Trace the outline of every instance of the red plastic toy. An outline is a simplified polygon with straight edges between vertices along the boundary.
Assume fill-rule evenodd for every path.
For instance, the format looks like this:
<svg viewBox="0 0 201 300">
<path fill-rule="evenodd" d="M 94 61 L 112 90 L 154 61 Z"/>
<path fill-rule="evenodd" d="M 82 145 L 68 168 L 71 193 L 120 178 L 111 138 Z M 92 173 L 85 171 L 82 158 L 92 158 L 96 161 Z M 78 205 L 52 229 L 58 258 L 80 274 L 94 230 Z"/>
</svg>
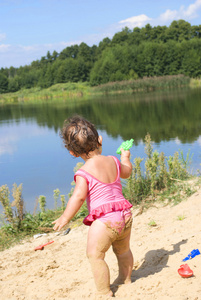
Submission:
<svg viewBox="0 0 201 300">
<path fill-rule="evenodd" d="M 51 241 L 47 243 L 36 247 L 34 250 L 36 251 L 37 250 L 43 250 L 44 248 L 44 246 L 48 245 L 54 242 L 55 241 Z"/>
<path fill-rule="evenodd" d="M 178 270 L 179 275 L 185 278 L 191 277 L 193 274 L 193 272 L 188 265 L 189 264 L 183 264 L 183 266 L 182 264 Z"/>
</svg>

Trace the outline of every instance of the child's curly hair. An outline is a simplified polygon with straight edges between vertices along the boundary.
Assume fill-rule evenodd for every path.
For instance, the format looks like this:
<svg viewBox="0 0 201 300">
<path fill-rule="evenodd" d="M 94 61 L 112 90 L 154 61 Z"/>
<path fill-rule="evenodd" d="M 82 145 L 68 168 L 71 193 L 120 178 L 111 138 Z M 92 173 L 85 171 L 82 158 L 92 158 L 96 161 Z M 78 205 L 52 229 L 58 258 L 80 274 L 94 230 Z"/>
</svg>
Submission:
<svg viewBox="0 0 201 300">
<path fill-rule="evenodd" d="M 88 155 L 90 151 L 94 151 L 96 149 L 101 145 L 98 140 L 99 136 L 97 131 L 94 125 L 93 124 L 82 117 L 78 115 L 76 115 L 64 121 L 64 125 L 60 132 L 60 135 L 63 140 L 65 147 L 70 151 L 71 151 L 77 156 L 84 154 Z"/>
</svg>

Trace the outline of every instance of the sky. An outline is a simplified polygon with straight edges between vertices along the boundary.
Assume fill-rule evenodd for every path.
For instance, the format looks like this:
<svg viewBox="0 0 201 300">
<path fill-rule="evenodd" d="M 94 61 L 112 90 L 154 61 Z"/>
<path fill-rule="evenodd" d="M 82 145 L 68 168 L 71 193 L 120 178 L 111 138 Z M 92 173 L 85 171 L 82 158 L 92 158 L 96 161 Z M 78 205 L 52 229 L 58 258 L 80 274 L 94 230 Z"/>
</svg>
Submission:
<svg viewBox="0 0 201 300">
<path fill-rule="evenodd" d="M 52 54 L 54 50 L 59 53 L 66 47 L 83 42 L 90 46 L 97 45 L 106 37 L 112 38 L 116 32 L 120 31 L 127 26 L 131 30 L 135 27 L 143 27 L 148 23 L 152 26 L 164 25 L 169 26 L 173 20 L 183 19 L 193 25 L 201 25 L 201 0 L 123 0 L 0 0 L 0 68 L 18 67 L 28 65 L 35 60 L 40 60 L 42 56 L 46 56 L 48 50 Z"/>
</svg>

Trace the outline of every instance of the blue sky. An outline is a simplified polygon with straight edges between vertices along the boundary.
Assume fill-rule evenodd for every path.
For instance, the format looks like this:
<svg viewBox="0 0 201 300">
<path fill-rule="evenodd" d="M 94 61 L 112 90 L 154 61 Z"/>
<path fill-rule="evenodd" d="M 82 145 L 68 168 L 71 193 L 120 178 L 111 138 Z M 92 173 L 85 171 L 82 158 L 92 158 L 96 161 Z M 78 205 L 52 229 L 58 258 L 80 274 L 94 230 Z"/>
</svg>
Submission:
<svg viewBox="0 0 201 300">
<path fill-rule="evenodd" d="M 131 0 L 0 0 L 0 68 L 3 68 L 12 66 L 16 67 L 23 66 L 46 55 L 48 50 L 52 53 L 55 49 L 58 53 L 68 46 L 84 42 L 90 46 L 97 44 L 105 37 L 113 38 L 112 36 L 126 26 L 132 29 L 137 26 L 142 27 L 149 23 L 153 26 L 161 25 L 165 25 L 169 26 L 173 20 L 184 19 L 193 25 L 197 25 L 201 24 L 201 0 L 145 0 L 141 1 Z"/>
</svg>

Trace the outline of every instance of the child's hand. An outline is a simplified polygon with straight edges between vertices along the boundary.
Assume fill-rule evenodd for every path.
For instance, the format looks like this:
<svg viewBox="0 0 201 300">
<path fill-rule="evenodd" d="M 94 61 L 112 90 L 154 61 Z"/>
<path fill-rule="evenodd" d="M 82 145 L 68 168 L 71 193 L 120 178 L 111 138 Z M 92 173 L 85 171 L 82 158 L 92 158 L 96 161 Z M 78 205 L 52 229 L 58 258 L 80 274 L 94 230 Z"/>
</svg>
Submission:
<svg viewBox="0 0 201 300">
<path fill-rule="evenodd" d="M 66 219 L 64 215 L 61 216 L 61 217 L 51 223 L 54 224 L 55 224 L 53 228 L 56 232 L 56 230 L 60 231 L 67 223 L 68 225 L 68 220 Z"/>
<path fill-rule="evenodd" d="M 122 147 L 121 150 L 121 160 L 125 158 L 128 158 L 129 160 L 130 156 L 130 150 L 124 150 Z"/>
</svg>

